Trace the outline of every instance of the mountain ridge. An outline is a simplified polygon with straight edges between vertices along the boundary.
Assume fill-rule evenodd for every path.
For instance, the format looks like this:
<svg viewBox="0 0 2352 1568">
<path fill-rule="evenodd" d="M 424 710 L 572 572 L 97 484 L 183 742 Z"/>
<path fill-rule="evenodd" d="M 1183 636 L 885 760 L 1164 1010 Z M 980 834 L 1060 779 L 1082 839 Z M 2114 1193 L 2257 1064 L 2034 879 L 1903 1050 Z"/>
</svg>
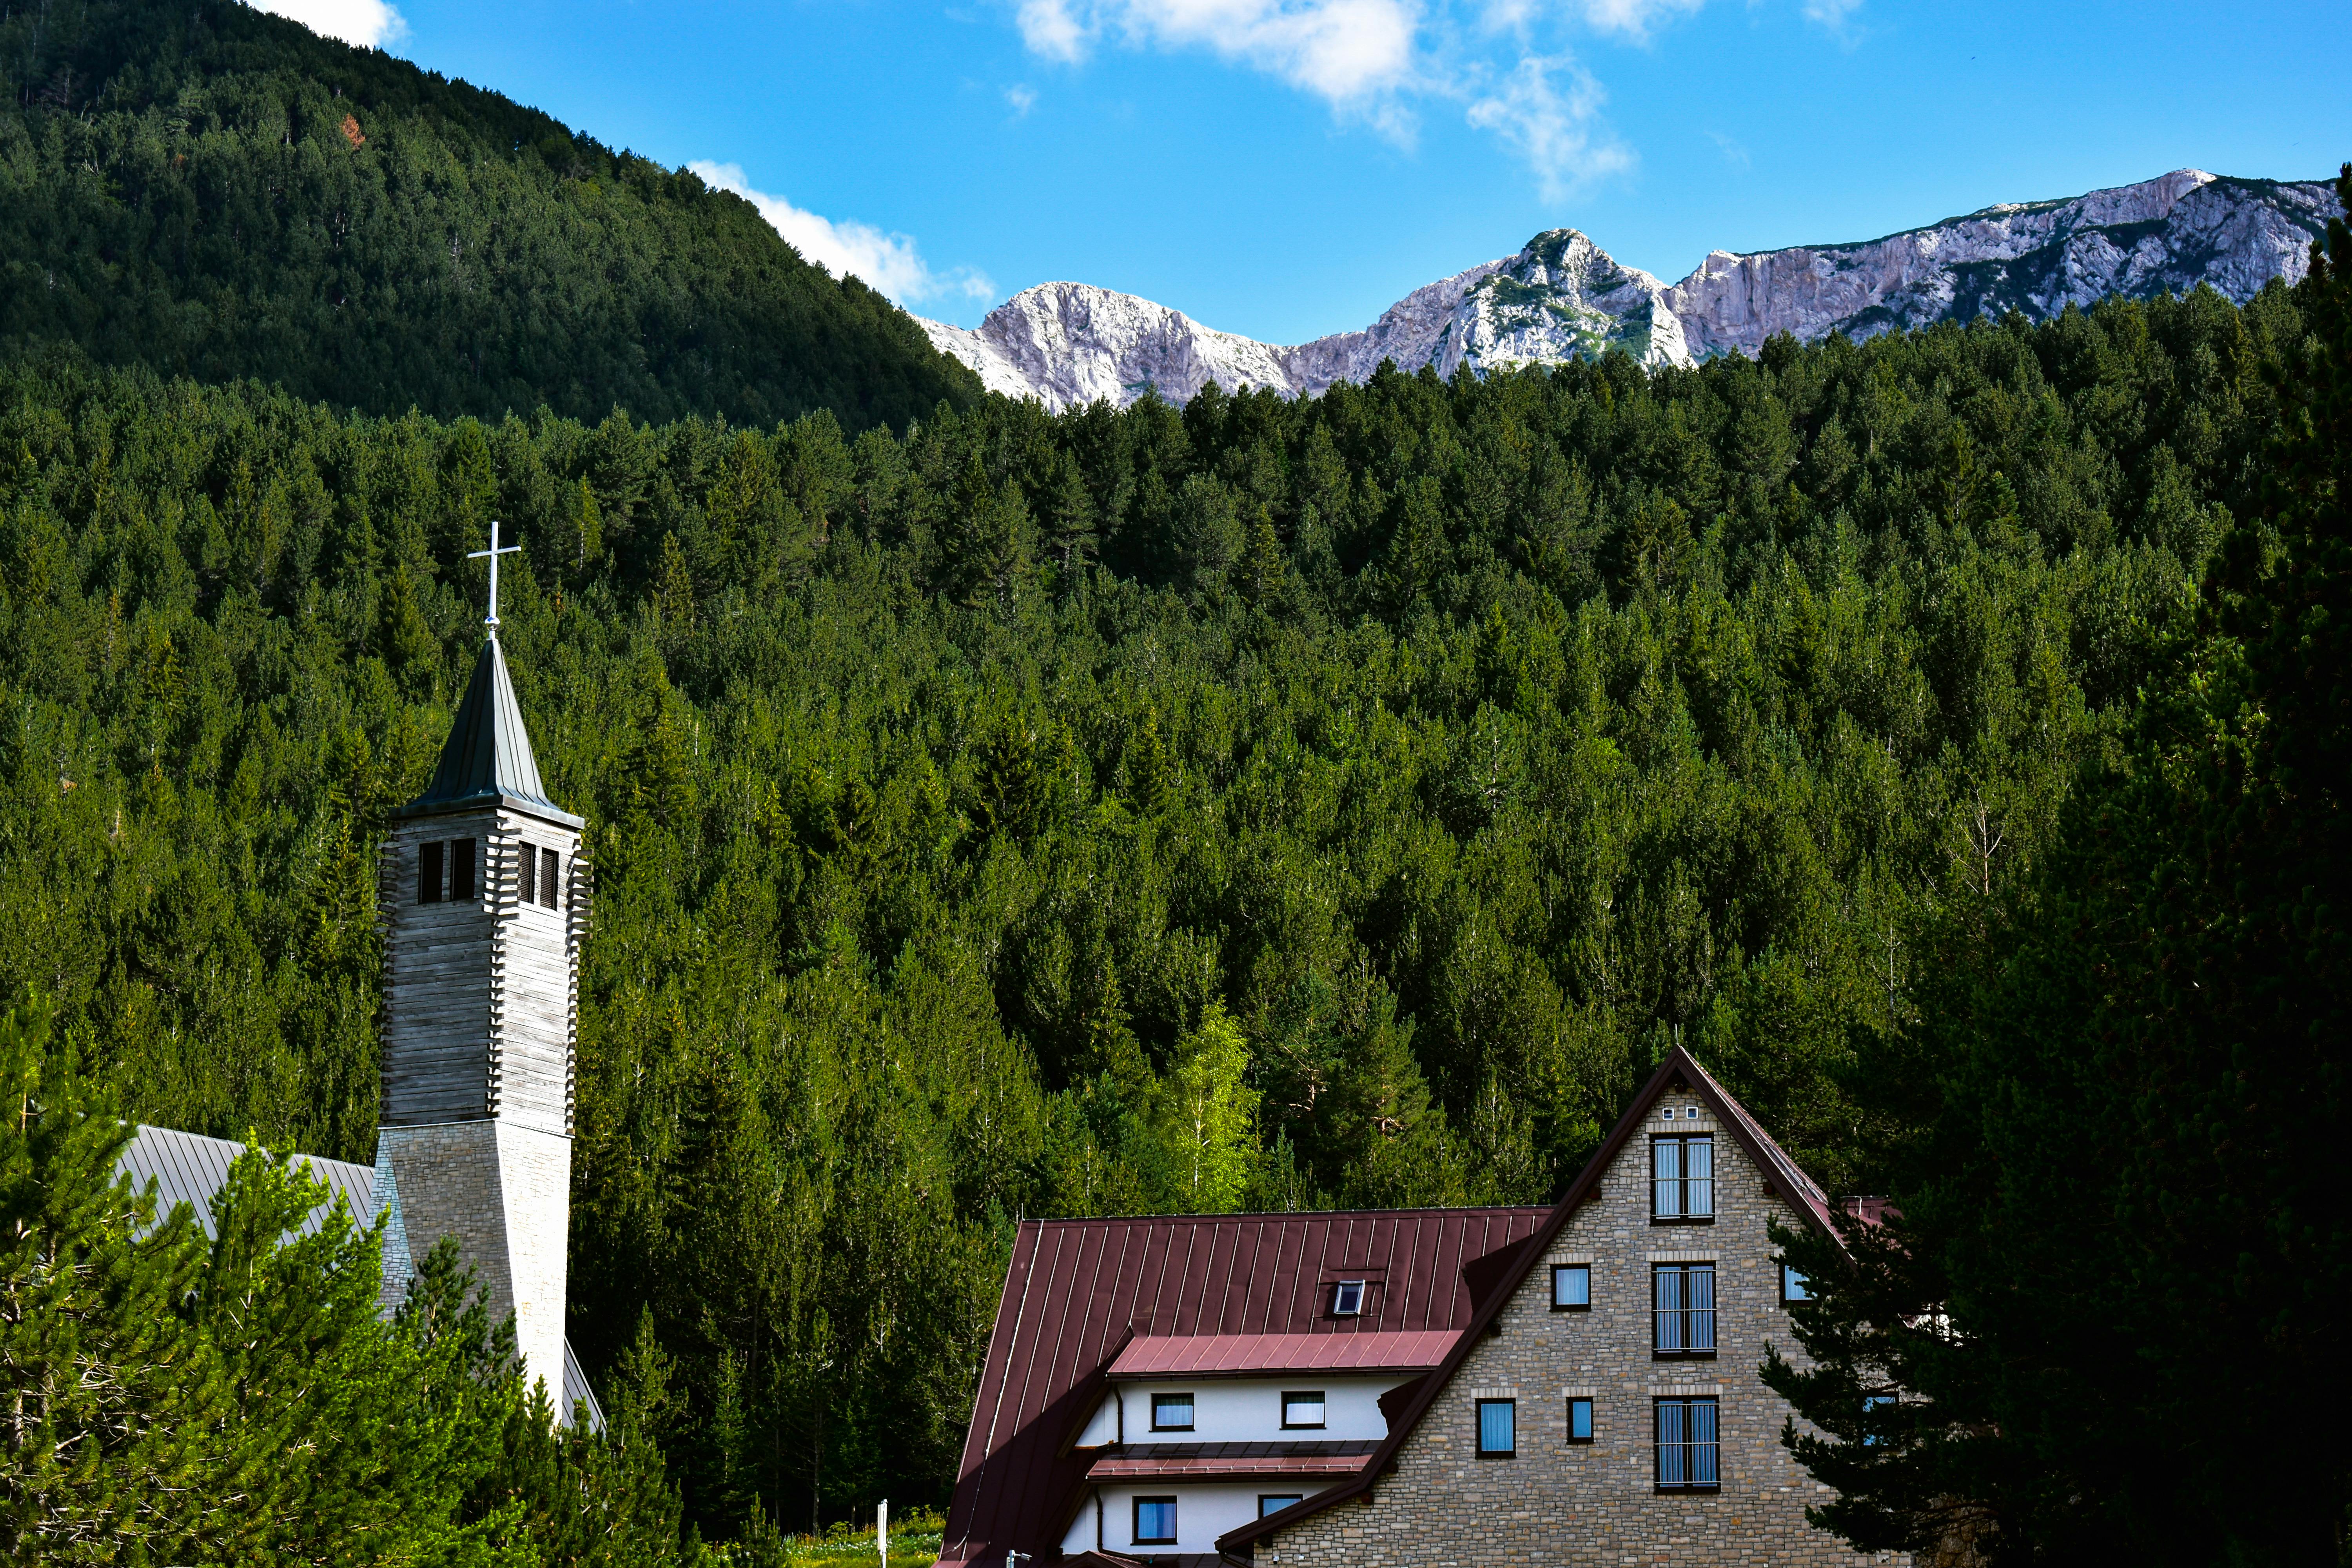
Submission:
<svg viewBox="0 0 2352 1568">
<path fill-rule="evenodd" d="M 1366 378 L 1385 358 L 1409 373 L 1428 364 L 1441 374 L 1559 363 L 1622 348 L 1645 365 L 1690 365 L 1733 352 L 1753 356 L 1779 331 L 1810 342 L 1840 331 L 1855 338 L 2017 310 L 2038 321 L 2109 296 L 2186 292 L 2204 283 L 2241 303 L 2275 277 L 2293 284 L 2305 274 L 2307 247 L 2337 208 L 2328 184 L 2226 176 L 2185 168 L 2146 181 L 2052 200 L 1999 204 L 1872 239 L 1746 252 L 1714 250 L 1675 284 L 1618 262 L 1578 229 L 1540 232 L 1516 255 L 1484 262 L 1407 293 L 1370 326 L 1292 345 L 1272 344 L 1205 326 L 1180 310 L 1135 296 L 1063 279 L 1020 291 L 971 330 L 916 318 L 940 351 L 972 369 L 990 390 L 1038 400 L 1052 412 L 1104 398 L 1123 406 L 1150 391 L 1181 403 L 1213 379 L 1227 393 L 1259 386 L 1297 397 Z"/>
</svg>

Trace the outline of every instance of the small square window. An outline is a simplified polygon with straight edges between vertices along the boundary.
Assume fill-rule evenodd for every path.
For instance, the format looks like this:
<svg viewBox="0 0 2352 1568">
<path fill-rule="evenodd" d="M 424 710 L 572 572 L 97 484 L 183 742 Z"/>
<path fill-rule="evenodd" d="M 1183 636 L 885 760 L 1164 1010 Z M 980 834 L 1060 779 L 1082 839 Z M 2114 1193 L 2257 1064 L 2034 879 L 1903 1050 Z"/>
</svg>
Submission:
<svg viewBox="0 0 2352 1568">
<path fill-rule="evenodd" d="M 1302 1500 L 1303 1494 L 1259 1494 L 1258 1499 L 1258 1517 L 1263 1518 L 1286 1509 Z"/>
<path fill-rule="evenodd" d="M 444 868 L 445 845 L 440 841 L 431 841 L 420 845 L 417 902 L 421 904 L 438 903 L 444 900 Z"/>
<path fill-rule="evenodd" d="M 1175 1394 L 1155 1394 L 1152 1397 L 1152 1428 L 1158 1431 L 1192 1431 L 1194 1426 L 1194 1395 L 1190 1393 Z"/>
<path fill-rule="evenodd" d="M 1292 1391 L 1282 1394 L 1282 1426 L 1286 1428 L 1323 1428 L 1326 1425 L 1326 1400 L 1323 1391 Z"/>
<path fill-rule="evenodd" d="M 1781 1287 L 1781 1300 L 1784 1304 L 1812 1300 L 1812 1296 L 1806 1276 L 1783 1261 L 1780 1266 Z"/>
<path fill-rule="evenodd" d="M 1567 1441 L 1571 1444 L 1591 1444 L 1593 1440 L 1593 1400 L 1589 1397 L 1572 1397 L 1567 1400 L 1567 1418 L 1566 1425 Z"/>
<path fill-rule="evenodd" d="M 1134 1500 L 1134 1543 L 1138 1545 L 1174 1545 L 1177 1541 L 1177 1500 L 1173 1497 L 1139 1497 Z"/>
<path fill-rule="evenodd" d="M 1365 1282 L 1361 1280 L 1344 1280 L 1337 1283 L 1334 1291 L 1332 1310 L 1335 1316 L 1356 1316 L 1361 1314 L 1365 1291 Z"/>
<path fill-rule="evenodd" d="M 1515 1401 L 1510 1399 L 1484 1399 L 1476 1402 L 1478 1456 L 1482 1458 L 1509 1457 L 1515 1454 Z"/>
<path fill-rule="evenodd" d="M 1591 1266 L 1582 1264 L 1552 1266 L 1552 1310 L 1586 1310 L 1591 1307 Z"/>
</svg>

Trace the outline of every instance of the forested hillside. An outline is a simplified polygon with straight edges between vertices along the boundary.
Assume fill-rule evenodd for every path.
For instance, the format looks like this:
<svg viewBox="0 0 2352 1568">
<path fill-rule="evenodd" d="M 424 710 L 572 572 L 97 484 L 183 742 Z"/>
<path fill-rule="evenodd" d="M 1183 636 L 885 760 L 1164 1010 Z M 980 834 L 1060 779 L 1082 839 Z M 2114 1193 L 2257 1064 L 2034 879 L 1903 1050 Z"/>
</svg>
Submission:
<svg viewBox="0 0 2352 1568">
<path fill-rule="evenodd" d="M 212 383 L 253 375 L 341 409 L 492 417 L 540 409 L 595 420 L 619 403 L 654 420 L 702 414 L 762 426 L 827 407 L 851 430 L 926 416 L 940 400 L 968 405 L 980 384 L 883 296 L 803 262 L 744 200 L 572 132 L 546 115 L 375 51 L 356 50 L 231 0 L 50 0 L 0 12 L 0 74 L 10 105 L 0 116 L 0 353 L 19 359 L 58 343 L 108 365 L 142 365 Z"/>
<path fill-rule="evenodd" d="M 944 1500 L 1013 1216 L 1051 1213 L 1541 1199 L 1577 1168 L 1640 1071 L 1674 1038 L 1697 1051 L 1834 1188 L 1876 1137 L 1846 1076 L 1860 1046 L 1912 1020 L 1923 972 L 1951 961 L 2046 843 L 2079 767 L 2113 752 L 2219 539 L 2240 523 L 2277 405 L 2263 373 L 2303 335 L 2296 297 L 2275 286 L 2242 310 L 2212 295 L 1799 350 L 1649 375 L 1622 358 L 1480 381 L 1386 374 L 1308 402 L 1221 395 L 1055 417 L 1000 401 L 851 438 L 824 413 L 782 425 L 351 417 L 275 391 L 45 365 L 1 380 L 0 985 L 53 992 L 63 1041 L 143 1120 L 366 1159 L 375 1132 L 373 847 L 388 810 L 422 786 L 481 633 L 480 545 L 493 516 L 525 547 L 503 581 L 504 638 L 551 794 L 588 816 L 600 887 L 583 983 L 571 1334 L 600 1378 L 646 1323 L 677 1365 L 668 1405 L 640 1400 L 705 1531 L 731 1532 L 753 1503 L 797 1525 L 876 1498 Z"/>
</svg>

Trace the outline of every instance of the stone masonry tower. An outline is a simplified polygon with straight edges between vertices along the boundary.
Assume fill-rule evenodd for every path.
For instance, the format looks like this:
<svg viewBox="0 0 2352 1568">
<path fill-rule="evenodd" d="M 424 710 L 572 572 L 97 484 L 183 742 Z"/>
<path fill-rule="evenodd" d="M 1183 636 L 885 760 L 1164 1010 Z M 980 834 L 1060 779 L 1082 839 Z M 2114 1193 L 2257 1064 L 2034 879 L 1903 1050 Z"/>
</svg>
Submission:
<svg viewBox="0 0 2352 1568">
<path fill-rule="evenodd" d="M 527 1383 L 541 1380 L 564 1414 L 566 1264 L 578 963 L 588 917 L 591 869 L 579 852 L 583 819 L 547 799 L 497 636 L 495 574 L 488 636 L 429 787 L 399 812 L 381 853 L 378 887 L 386 987 L 378 1169 L 390 1171 L 412 1252 L 419 1258 L 444 1236 L 455 1236 L 496 1318 L 512 1310 Z"/>
</svg>

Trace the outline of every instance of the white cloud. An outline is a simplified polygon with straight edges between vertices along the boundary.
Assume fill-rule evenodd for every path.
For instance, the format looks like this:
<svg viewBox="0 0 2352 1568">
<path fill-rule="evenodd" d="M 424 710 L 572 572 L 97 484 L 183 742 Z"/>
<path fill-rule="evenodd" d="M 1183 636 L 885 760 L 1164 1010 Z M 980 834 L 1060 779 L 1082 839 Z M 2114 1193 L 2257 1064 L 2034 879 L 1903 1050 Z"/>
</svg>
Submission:
<svg viewBox="0 0 2352 1568">
<path fill-rule="evenodd" d="M 1591 74 L 1566 58 L 1524 57 L 1496 90 L 1472 102 L 1466 117 L 1473 127 L 1491 131 L 1521 153 L 1536 175 L 1545 200 L 1560 201 L 1593 180 L 1631 170 L 1633 155 L 1598 119 L 1606 94 Z"/>
<path fill-rule="evenodd" d="M 1801 9 L 1806 18 L 1821 26 L 1842 41 L 1852 43 L 1854 37 L 1847 24 L 1854 12 L 1860 8 L 1864 0 L 1804 0 Z"/>
<path fill-rule="evenodd" d="M 1111 31 L 1134 47 L 1204 47 L 1224 59 L 1265 71 L 1344 109 L 1364 110 L 1373 99 L 1413 83 L 1418 68 L 1416 37 L 1422 20 L 1417 0 L 1023 0 L 1016 16 L 1024 39 L 1033 53 L 1071 64 L 1083 59 L 1101 35 Z"/>
<path fill-rule="evenodd" d="M 364 47 L 383 47 L 405 37 L 408 31 L 406 21 L 387 0 L 255 0 L 257 8 L 294 20 L 320 35 Z"/>
<path fill-rule="evenodd" d="M 1025 118 L 1034 108 L 1038 100 L 1038 92 L 1024 84 L 1016 84 L 1004 89 L 1004 98 L 1014 112 L 1016 118 Z"/>
<path fill-rule="evenodd" d="M 835 274 L 854 274 L 902 306 L 932 300 L 960 298 L 984 300 L 993 298 L 996 288 L 987 277 L 968 267 L 936 273 L 920 258 L 911 237 L 886 232 L 866 223 L 830 220 L 750 187 L 740 165 L 695 160 L 687 166 L 708 184 L 745 197 L 807 259 L 821 264 Z"/>
<path fill-rule="evenodd" d="M 1656 24 L 1700 10 L 1706 0 L 1583 0 L 1580 7 L 1587 21 L 1595 28 L 1639 41 L 1647 41 Z"/>
</svg>

